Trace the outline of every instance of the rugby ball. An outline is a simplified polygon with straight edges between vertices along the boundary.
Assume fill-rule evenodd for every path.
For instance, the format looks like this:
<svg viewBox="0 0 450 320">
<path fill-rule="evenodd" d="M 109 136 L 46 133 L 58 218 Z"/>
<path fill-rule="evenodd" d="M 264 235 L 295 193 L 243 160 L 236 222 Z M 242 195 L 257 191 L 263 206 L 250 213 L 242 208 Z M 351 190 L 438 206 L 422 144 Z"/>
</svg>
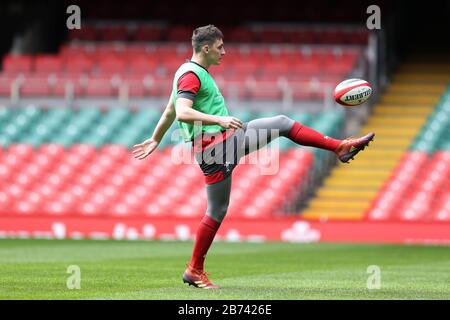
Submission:
<svg viewBox="0 0 450 320">
<path fill-rule="evenodd" d="M 372 87 L 367 81 L 359 79 L 349 79 L 344 81 L 343 81 L 337 85 L 334 91 L 334 100 L 338 103 L 344 106 L 355 106 L 359 105 L 363 103 L 369 99 L 372 93 Z"/>
</svg>

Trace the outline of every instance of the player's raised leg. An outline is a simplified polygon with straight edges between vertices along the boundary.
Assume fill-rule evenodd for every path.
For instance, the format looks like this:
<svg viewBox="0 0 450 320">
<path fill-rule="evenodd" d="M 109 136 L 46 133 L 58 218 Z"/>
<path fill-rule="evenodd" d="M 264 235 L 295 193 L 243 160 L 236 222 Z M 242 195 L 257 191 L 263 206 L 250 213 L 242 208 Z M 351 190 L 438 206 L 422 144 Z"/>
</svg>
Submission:
<svg viewBox="0 0 450 320">
<path fill-rule="evenodd" d="M 310 146 L 331 151 L 335 153 L 341 162 L 347 162 L 351 159 L 353 159 L 356 154 L 364 149 L 374 137 L 374 133 L 370 133 L 360 138 L 347 138 L 343 140 L 335 139 L 325 135 L 290 118 L 284 115 L 280 115 L 273 117 L 256 119 L 249 122 L 247 126 L 245 144 L 245 153 L 247 154 L 259 149 L 271 141 L 272 137 L 271 130 L 277 130 L 279 135 L 286 137 L 300 145 Z M 262 129 L 267 133 L 266 139 L 261 139 L 260 133 Z"/>
</svg>

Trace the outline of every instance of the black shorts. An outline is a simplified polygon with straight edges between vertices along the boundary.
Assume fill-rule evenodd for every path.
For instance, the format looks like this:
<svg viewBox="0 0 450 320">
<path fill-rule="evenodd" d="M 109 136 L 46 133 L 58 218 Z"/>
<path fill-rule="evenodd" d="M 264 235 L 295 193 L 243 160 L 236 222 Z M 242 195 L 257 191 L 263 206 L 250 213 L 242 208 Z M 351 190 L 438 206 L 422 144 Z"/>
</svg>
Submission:
<svg viewBox="0 0 450 320">
<path fill-rule="evenodd" d="M 243 128 L 236 130 L 224 140 L 211 146 L 206 147 L 203 151 L 195 152 L 194 153 L 195 158 L 199 165 L 205 177 L 206 184 L 212 184 L 221 181 L 231 175 L 234 169 L 245 154 L 245 134 L 247 127 L 247 123 L 244 123 Z"/>
</svg>

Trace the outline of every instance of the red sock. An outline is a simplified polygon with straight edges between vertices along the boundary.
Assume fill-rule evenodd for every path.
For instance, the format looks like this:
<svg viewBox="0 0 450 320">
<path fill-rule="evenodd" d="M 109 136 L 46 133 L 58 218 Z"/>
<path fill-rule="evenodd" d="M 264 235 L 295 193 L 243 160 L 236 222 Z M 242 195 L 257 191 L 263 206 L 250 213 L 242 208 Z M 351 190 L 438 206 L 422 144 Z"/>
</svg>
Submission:
<svg viewBox="0 0 450 320">
<path fill-rule="evenodd" d="M 288 135 L 288 138 L 300 145 L 309 146 L 325 149 L 331 151 L 335 151 L 338 147 L 342 140 L 337 140 L 330 137 L 324 135 L 298 122 L 295 122 Z"/>
<path fill-rule="evenodd" d="M 193 252 L 190 264 L 190 266 L 196 269 L 203 270 L 205 257 L 214 238 L 216 233 L 220 226 L 220 223 L 216 221 L 207 215 L 205 215 L 202 219 L 198 228 L 196 235 Z"/>
</svg>

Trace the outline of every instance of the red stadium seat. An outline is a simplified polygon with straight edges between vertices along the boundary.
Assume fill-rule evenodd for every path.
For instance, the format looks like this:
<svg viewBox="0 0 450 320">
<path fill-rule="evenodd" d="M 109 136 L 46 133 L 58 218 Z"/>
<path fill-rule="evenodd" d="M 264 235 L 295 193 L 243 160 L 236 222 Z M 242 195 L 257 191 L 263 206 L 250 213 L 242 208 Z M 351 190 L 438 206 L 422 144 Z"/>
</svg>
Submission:
<svg viewBox="0 0 450 320">
<path fill-rule="evenodd" d="M 37 150 L 37 152 L 48 155 L 52 157 L 57 158 L 61 157 L 65 154 L 65 150 L 63 146 L 62 145 L 54 144 L 42 144 Z"/>
<path fill-rule="evenodd" d="M 66 192 L 70 193 L 78 203 L 84 201 L 84 200 L 87 196 L 89 193 L 89 188 L 78 184 L 71 184 L 73 185 L 68 185 L 66 188 Z"/>
<path fill-rule="evenodd" d="M 320 43 L 333 44 L 341 44 L 346 42 L 345 36 L 340 30 L 336 29 L 334 30 L 323 30 L 317 33 L 317 38 Z"/>
<path fill-rule="evenodd" d="M 282 76 L 286 74 L 290 71 L 291 65 L 282 60 L 280 61 L 267 61 L 263 69 L 263 75 L 271 77 L 274 81 L 278 76 Z"/>
<path fill-rule="evenodd" d="M 18 73 L 23 72 L 28 73 L 26 72 L 31 72 L 33 68 L 33 60 L 32 56 L 24 55 L 5 55 L 3 59 L 3 72 L 10 74 Z"/>
<path fill-rule="evenodd" d="M 133 40 L 138 41 L 160 41 L 162 36 L 162 31 L 160 27 L 156 26 L 139 26 L 134 33 L 133 38 Z"/>
<path fill-rule="evenodd" d="M 109 156 L 116 160 L 123 159 L 129 156 L 130 154 L 129 150 L 124 146 L 120 145 L 103 145 L 99 150 L 100 154 L 104 154 Z"/>
<path fill-rule="evenodd" d="M 84 26 L 80 29 L 74 29 L 69 31 L 69 39 L 72 40 L 78 40 L 93 41 L 97 40 L 97 35 L 96 31 L 94 27 L 90 25 L 82 25 Z"/>
<path fill-rule="evenodd" d="M 9 154 L 17 155 L 23 159 L 32 157 L 33 152 L 33 148 L 31 145 L 25 144 L 13 144 L 8 147 L 7 152 Z"/>
<path fill-rule="evenodd" d="M 116 58 L 121 58 L 126 51 L 126 43 L 122 42 L 108 42 L 104 43 L 100 43 L 94 44 L 92 47 L 88 45 L 85 49 L 85 53 L 92 59 L 97 63 L 101 62 L 103 59 Z"/>
<path fill-rule="evenodd" d="M 315 76 L 317 76 L 321 74 L 322 67 L 321 63 L 317 60 L 316 60 L 310 59 L 312 60 L 300 60 L 291 67 L 291 72 L 300 74 L 305 75 L 308 77 Z"/>
<path fill-rule="evenodd" d="M 118 217 L 124 217 L 131 216 L 136 214 L 135 210 L 137 206 L 131 206 L 125 203 L 116 203 L 107 207 L 107 209 L 105 210 L 108 215 Z"/>
<path fill-rule="evenodd" d="M 46 76 L 41 77 L 37 76 L 34 76 L 30 77 L 26 77 L 24 80 L 21 84 L 21 86 L 20 91 L 22 95 L 27 97 L 32 96 L 49 96 L 51 92 L 51 90 L 48 77 Z"/>
<path fill-rule="evenodd" d="M 16 174 L 12 180 L 11 178 L 11 182 L 16 184 L 20 186 L 25 189 L 30 189 L 32 186 L 36 181 L 34 178 L 23 172 L 19 172 L 21 173 Z"/>
<path fill-rule="evenodd" d="M 264 83 L 258 82 L 258 84 L 253 87 L 250 88 L 248 93 L 250 98 L 251 98 L 255 100 L 280 100 L 282 97 L 282 91 L 278 86 L 276 82 L 268 82 Z"/>
<path fill-rule="evenodd" d="M 433 213 L 431 217 L 432 220 L 437 221 L 441 221 L 450 222 L 450 190 L 449 190 L 442 192 L 441 196 L 437 199 L 435 204 Z"/>
<path fill-rule="evenodd" d="M 39 193 L 35 191 L 31 190 L 31 191 L 27 193 L 24 199 L 27 202 L 34 205 L 37 208 L 42 208 L 45 201 L 44 197 Z"/>
<path fill-rule="evenodd" d="M 314 33 L 308 30 L 290 30 L 286 32 L 285 36 L 286 41 L 290 43 L 307 44 L 316 43 L 317 41 L 316 37 Z"/>
<path fill-rule="evenodd" d="M 134 76 L 130 76 L 122 77 L 121 81 L 119 85 L 119 88 L 126 88 L 129 97 L 143 97 L 147 95 L 147 92 L 148 86 L 146 86 L 145 78 L 141 75 L 135 75 L 140 73 L 134 73 Z M 140 69 L 140 72 L 145 73 L 146 73 L 145 68 L 144 69 Z M 121 92 L 121 89 L 119 89 L 119 92 Z"/>
<path fill-rule="evenodd" d="M 66 96 L 66 94 L 71 93 L 77 96 L 81 96 L 84 92 L 84 86 L 83 88 L 80 74 L 73 74 L 69 75 L 59 74 L 54 84 L 51 88 L 52 95 L 57 96 Z"/>
<path fill-rule="evenodd" d="M 76 74 L 85 73 L 89 73 L 92 71 L 94 64 L 92 60 L 88 58 L 84 55 L 76 55 L 74 56 L 66 57 L 63 63 L 64 67 L 64 70 L 68 73 Z"/>
<path fill-rule="evenodd" d="M 347 37 L 347 38 L 351 44 L 363 45 L 367 45 L 369 34 L 367 31 L 368 30 L 361 30 L 359 31 L 354 31 L 350 33 Z"/>
<path fill-rule="evenodd" d="M 70 147 L 69 147 L 68 151 L 76 155 L 80 155 L 83 159 L 87 161 L 93 158 L 97 153 L 95 146 L 84 144 L 75 144 Z"/>
<path fill-rule="evenodd" d="M 268 29 L 270 30 L 263 30 L 258 34 L 259 42 L 263 42 L 264 43 L 268 42 L 273 43 L 282 43 L 286 42 L 286 32 L 283 30 L 271 29 L 273 30 Z"/>
<path fill-rule="evenodd" d="M 35 57 L 35 71 L 39 73 L 44 73 L 44 74 L 61 72 L 62 68 L 62 62 L 60 56 L 54 55 L 39 55 Z"/>
<path fill-rule="evenodd" d="M 149 57 L 139 57 L 139 58 L 132 60 L 129 65 L 130 71 L 131 74 L 136 75 L 146 74 L 150 74 L 155 72 L 158 66 L 158 61 L 153 58 Z"/>
<path fill-rule="evenodd" d="M 89 77 L 85 88 L 86 96 L 113 96 L 117 95 L 117 89 L 113 86 L 112 81 L 109 77 L 97 77 L 99 78 Z"/>
<path fill-rule="evenodd" d="M 103 41 L 124 41 L 128 40 L 129 35 L 128 34 L 128 28 L 124 25 L 110 25 L 112 26 L 107 26 L 99 27 L 97 30 L 98 36 L 99 34 L 99 39 Z"/>
<path fill-rule="evenodd" d="M 10 75 L 0 74 L 0 96 L 10 96 L 12 91 L 12 85 L 15 80 L 16 82 L 16 75 Z"/>
<path fill-rule="evenodd" d="M 184 26 L 178 25 L 180 26 L 174 26 L 170 28 L 167 32 L 166 39 L 167 41 L 182 42 L 188 39 L 192 36 L 192 27 L 190 26 Z"/>
<path fill-rule="evenodd" d="M 37 205 L 32 203 L 25 200 L 20 200 L 15 202 L 11 209 L 14 213 L 22 215 L 28 215 L 36 213 L 42 210 L 42 207 L 37 206 Z"/>
<path fill-rule="evenodd" d="M 85 161 L 83 157 L 77 154 L 67 152 L 59 158 L 59 159 L 62 164 L 66 164 L 70 166 L 73 170 L 77 170 L 84 166 L 85 165 Z"/>
<path fill-rule="evenodd" d="M 93 202 L 85 202 L 83 201 L 78 203 L 74 210 L 76 212 L 80 215 L 83 216 L 98 216 L 103 215 L 103 211 L 106 206 L 106 204 L 100 204 L 102 205 L 91 203 Z"/>
<path fill-rule="evenodd" d="M 227 42 L 240 42 L 238 43 L 247 42 L 254 42 L 258 39 L 257 38 L 256 34 L 250 30 L 246 28 L 241 27 L 237 27 L 232 29 L 228 32 L 226 36 Z"/>
<path fill-rule="evenodd" d="M 46 213 L 50 215 L 58 216 L 71 214 L 73 211 L 73 206 L 59 201 L 50 200 L 44 205 L 43 210 Z"/>
<path fill-rule="evenodd" d="M 75 168 L 68 164 L 64 162 L 61 163 L 56 165 L 53 171 L 59 175 L 63 180 L 67 181 L 76 174 L 76 172 Z"/>
<path fill-rule="evenodd" d="M 107 58 L 103 59 L 102 60 L 98 62 L 97 67 L 98 72 L 105 75 L 125 73 L 126 69 L 126 65 L 124 60 L 112 57 Z"/>
<path fill-rule="evenodd" d="M 142 208 L 141 208 L 138 210 L 142 210 L 143 214 L 149 217 L 159 217 L 163 216 L 168 215 L 168 211 L 167 208 L 163 207 L 162 207 L 156 203 L 149 202 Z"/>
</svg>

